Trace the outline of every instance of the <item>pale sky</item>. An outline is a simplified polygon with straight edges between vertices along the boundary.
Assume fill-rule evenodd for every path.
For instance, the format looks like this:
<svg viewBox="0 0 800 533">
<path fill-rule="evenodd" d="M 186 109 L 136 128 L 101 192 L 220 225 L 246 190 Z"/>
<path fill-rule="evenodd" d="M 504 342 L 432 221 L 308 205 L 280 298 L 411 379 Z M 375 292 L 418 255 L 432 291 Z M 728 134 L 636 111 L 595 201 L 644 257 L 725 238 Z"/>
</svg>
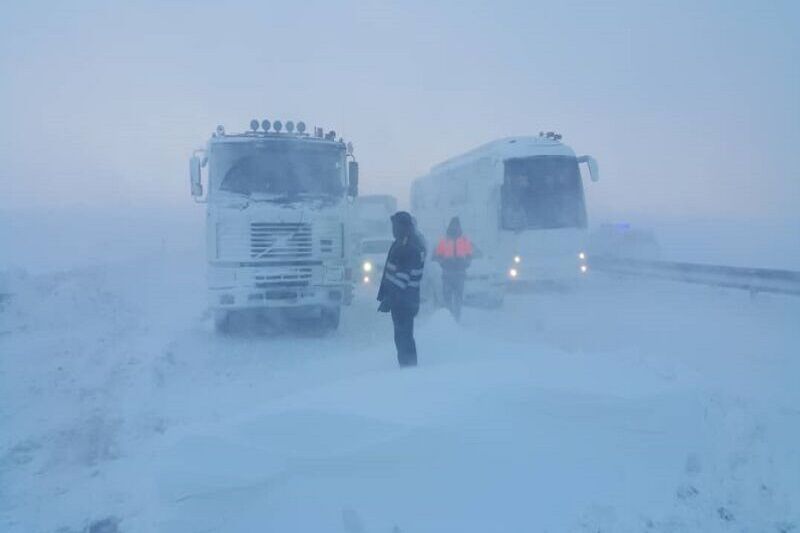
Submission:
<svg viewBox="0 0 800 533">
<path fill-rule="evenodd" d="M 364 192 L 392 192 L 406 202 L 409 182 L 442 160 L 499 137 L 555 130 L 580 154 L 593 154 L 600 163 L 602 181 L 587 184 L 590 212 L 662 213 L 680 216 L 778 217 L 797 221 L 800 176 L 795 156 L 800 138 L 800 2 L 787 1 L 475 2 L 200 2 L 188 1 L 138 2 L 17 2 L 6 5 L 0 23 L 0 208 L 69 205 L 179 205 L 190 202 L 186 162 L 193 148 L 202 146 L 218 123 L 230 131 L 247 129 L 250 118 L 291 119 L 334 129 L 356 145 Z"/>
</svg>

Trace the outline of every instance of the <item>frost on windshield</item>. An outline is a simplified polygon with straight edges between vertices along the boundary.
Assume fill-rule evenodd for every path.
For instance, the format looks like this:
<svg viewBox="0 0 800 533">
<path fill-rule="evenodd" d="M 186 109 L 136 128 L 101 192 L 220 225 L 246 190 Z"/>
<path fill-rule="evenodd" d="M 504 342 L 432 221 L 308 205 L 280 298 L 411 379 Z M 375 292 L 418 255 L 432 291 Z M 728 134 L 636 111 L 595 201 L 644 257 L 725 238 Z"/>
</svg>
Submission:
<svg viewBox="0 0 800 533">
<path fill-rule="evenodd" d="M 344 193 L 344 175 L 343 152 L 335 146 L 325 145 L 321 146 L 303 142 L 303 146 L 298 146 L 296 142 L 269 141 L 261 143 L 240 143 L 215 146 L 212 150 L 212 179 L 219 178 L 219 190 L 246 195 L 263 194 L 278 197 L 289 197 L 301 195 L 340 196 Z"/>
<path fill-rule="evenodd" d="M 575 157 L 559 156 L 537 156 L 533 157 L 509 159 L 505 163 L 505 181 L 502 187 L 502 224 L 504 229 L 516 230 L 533 229 L 549 229 L 586 226 L 586 214 L 582 182 Z"/>
</svg>

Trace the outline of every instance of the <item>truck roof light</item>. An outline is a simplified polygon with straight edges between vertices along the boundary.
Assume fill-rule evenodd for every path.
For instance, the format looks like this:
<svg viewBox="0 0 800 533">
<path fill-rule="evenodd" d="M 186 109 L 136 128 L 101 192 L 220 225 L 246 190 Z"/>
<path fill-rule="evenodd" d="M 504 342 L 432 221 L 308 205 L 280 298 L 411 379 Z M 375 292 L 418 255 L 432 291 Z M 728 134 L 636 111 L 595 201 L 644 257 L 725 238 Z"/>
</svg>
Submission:
<svg viewBox="0 0 800 533">
<path fill-rule="evenodd" d="M 261 122 L 261 126 L 264 132 L 268 132 L 270 130 L 271 124 L 269 120 L 265 119 Z"/>
<path fill-rule="evenodd" d="M 219 124 L 216 128 L 216 133 L 221 136 L 225 134 L 225 131 L 224 126 L 220 125 Z"/>
<path fill-rule="evenodd" d="M 288 133 L 293 133 L 295 128 L 295 125 L 293 121 L 287 121 L 286 125 L 286 129 Z"/>
<path fill-rule="evenodd" d="M 297 129 L 298 133 L 302 134 L 305 132 L 306 128 L 306 124 L 302 121 L 299 121 L 297 125 Z"/>
<path fill-rule="evenodd" d="M 275 122 L 274 120 L 273 126 L 276 132 L 280 132 L 281 131 L 283 126 L 281 121 L 277 120 Z"/>
<path fill-rule="evenodd" d="M 259 127 L 259 123 L 258 120 L 254 119 L 253 118 L 250 122 L 250 127 L 253 132 L 257 131 Z"/>
</svg>

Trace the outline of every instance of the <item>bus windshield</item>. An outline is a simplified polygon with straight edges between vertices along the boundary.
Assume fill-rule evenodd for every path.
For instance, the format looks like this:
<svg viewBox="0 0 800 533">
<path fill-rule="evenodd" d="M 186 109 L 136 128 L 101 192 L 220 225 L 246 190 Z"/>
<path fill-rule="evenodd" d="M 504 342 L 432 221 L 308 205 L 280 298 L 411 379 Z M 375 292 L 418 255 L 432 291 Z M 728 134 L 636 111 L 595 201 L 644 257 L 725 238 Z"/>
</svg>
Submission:
<svg viewBox="0 0 800 533">
<path fill-rule="evenodd" d="M 526 229 L 546 229 L 586 227 L 586 215 L 582 182 L 576 158 L 568 156 L 535 156 L 533 157 L 509 159 L 505 161 L 505 177 L 501 192 L 501 225 L 503 229 L 518 231 Z"/>
<path fill-rule="evenodd" d="M 331 197 L 341 197 L 345 192 L 344 150 L 337 145 L 313 143 L 289 139 L 263 141 L 220 143 L 211 148 L 211 172 L 212 180 L 218 190 L 249 196 L 258 194 L 266 195 L 272 199 L 288 199 L 304 195 Z"/>
</svg>

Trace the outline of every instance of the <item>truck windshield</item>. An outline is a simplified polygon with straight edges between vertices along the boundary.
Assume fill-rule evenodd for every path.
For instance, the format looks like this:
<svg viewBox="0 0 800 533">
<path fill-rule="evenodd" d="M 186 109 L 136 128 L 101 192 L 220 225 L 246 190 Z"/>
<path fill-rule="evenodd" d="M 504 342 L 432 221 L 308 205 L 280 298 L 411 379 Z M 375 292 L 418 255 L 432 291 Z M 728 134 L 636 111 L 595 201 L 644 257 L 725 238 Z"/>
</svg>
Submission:
<svg viewBox="0 0 800 533">
<path fill-rule="evenodd" d="M 275 198 L 290 198 L 305 195 L 339 197 L 344 194 L 344 150 L 337 145 L 316 143 L 293 139 L 279 140 L 221 143 L 211 147 L 211 177 L 219 190 L 246 195 L 263 194 Z"/>
<path fill-rule="evenodd" d="M 501 191 L 501 225 L 503 229 L 512 230 L 586 227 L 586 217 L 583 188 L 576 158 L 568 156 L 536 156 L 505 160 L 505 179 Z"/>
</svg>

